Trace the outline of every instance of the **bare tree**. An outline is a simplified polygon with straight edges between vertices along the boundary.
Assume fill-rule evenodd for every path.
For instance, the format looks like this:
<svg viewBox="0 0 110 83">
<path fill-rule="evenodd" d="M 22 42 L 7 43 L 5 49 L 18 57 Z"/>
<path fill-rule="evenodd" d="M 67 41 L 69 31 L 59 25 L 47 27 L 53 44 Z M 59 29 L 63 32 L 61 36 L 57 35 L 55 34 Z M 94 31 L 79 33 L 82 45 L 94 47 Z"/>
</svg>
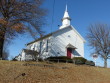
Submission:
<svg viewBox="0 0 110 83">
<path fill-rule="evenodd" d="M 107 67 L 107 61 L 110 57 L 110 27 L 108 25 L 104 24 L 96 24 L 94 25 L 90 25 L 88 34 L 87 35 L 89 45 L 94 48 L 94 52 L 98 54 L 98 56 L 99 56 L 104 59 L 104 67 Z"/>
<path fill-rule="evenodd" d="M 0 0 L 0 58 L 2 58 L 2 56 L 4 41 L 7 40 L 7 41 L 14 38 L 19 34 L 21 34 L 27 31 L 31 33 L 32 36 L 36 38 L 39 35 L 43 34 L 43 32 L 41 28 L 41 27 L 44 23 L 44 17 L 46 14 L 46 10 L 42 8 L 41 7 L 42 4 L 44 0 Z"/>
</svg>

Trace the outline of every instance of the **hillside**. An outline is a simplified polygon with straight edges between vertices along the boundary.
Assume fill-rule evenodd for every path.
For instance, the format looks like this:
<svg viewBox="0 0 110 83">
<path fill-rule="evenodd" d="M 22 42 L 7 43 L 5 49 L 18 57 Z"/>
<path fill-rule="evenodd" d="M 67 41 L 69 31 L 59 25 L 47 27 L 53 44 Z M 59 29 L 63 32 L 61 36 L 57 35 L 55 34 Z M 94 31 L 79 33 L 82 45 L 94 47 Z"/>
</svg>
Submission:
<svg viewBox="0 0 110 83">
<path fill-rule="evenodd" d="M 50 63 L 52 64 L 41 62 L 27 62 L 5 61 L 0 61 L 0 83 L 110 83 L 110 69 L 105 68 L 101 68 L 88 66 L 80 66 L 72 64 L 66 63 Z"/>
</svg>

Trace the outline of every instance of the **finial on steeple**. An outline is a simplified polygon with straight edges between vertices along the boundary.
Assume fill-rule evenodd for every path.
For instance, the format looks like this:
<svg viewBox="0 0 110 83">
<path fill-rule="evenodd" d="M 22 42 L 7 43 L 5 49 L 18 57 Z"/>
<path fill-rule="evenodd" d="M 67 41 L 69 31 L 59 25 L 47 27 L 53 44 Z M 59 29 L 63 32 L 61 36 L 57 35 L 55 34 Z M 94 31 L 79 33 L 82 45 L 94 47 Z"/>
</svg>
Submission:
<svg viewBox="0 0 110 83">
<path fill-rule="evenodd" d="M 65 10 L 67 13 L 67 3 L 66 6 L 66 10 Z"/>
</svg>

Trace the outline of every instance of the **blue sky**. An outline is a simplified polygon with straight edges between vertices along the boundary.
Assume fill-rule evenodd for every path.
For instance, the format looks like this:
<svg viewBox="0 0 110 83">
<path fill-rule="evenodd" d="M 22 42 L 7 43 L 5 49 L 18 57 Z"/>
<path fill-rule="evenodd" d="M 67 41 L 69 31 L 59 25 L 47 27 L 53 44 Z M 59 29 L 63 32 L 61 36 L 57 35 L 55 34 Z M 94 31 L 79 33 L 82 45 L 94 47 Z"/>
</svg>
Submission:
<svg viewBox="0 0 110 83">
<path fill-rule="evenodd" d="M 68 11 L 71 18 L 72 19 L 71 24 L 72 25 L 73 25 L 76 30 L 86 39 L 87 29 L 87 28 L 90 24 L 99 23 L 104 23 L 110 25 L 110 0 L 55 0 L 54 12 L 53 23 L 52 25 L 52 21 L 53 5 L 54 0 L 45 0 L 44 5 L 43 3 L 42 7 L 47 9 L 48 11 L 48 15 L 46 16 L 46 20 L 45 20 L 47 24 L 47 25 L 44 26 L 43 29 L 46 33 L 50 33 L 51 31 L 51 24 L 52 26 L 52 31 L 58 30 L 59 29 L 58 25 L 61 25 L 61 20 L 64 14 L 66 4 L 67 2 L 68 7 Z M 25 43 L 26 45 L 29 41 L 30 42 L 34 40 L 30 37 L 32 36 L 26 35 L 19 35 L 19 37 L 17 37 L 14 41 L 13 39 L 13 43 L 9 46 L 10 56 L 9 58 L 11 58 L 18 55 L 22 50 L 24 47 L 25 49 Z M 93 60 L 91 56 L 90 58 L 90 53 L 92 52 L 89 46 L 88 47 L 88 42 L 86 42 L 85 45 L 85 58 L 87 58 L 89 60 Z M 103 63 L 101 59 L 98 59 L 97 62 L 100 62 L 102 66 L 103 64 Z M 108 66 L 110 67 L 110 63 Z"/>
</svg>

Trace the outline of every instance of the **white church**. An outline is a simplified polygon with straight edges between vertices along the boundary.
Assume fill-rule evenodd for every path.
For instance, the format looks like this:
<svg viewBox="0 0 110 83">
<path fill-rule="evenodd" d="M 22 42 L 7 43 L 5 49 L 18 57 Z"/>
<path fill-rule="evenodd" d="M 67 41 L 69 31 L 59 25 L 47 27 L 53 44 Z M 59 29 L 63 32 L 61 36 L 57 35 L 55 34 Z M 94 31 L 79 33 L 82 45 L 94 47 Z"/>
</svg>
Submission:
<svg viewBox="0 0 110 83">
<path fill-rule="evenodd" d="M 40 58 L 44 59 L 51 56 L 66 56 L 70 58 L 77 57 L 84 57 L 84 45 L 85 41 L 84 39 L 71 24 L 71 17 L 70 19 L 67 9 L 67 5 L 66 7 L 66 11 L 65 9 L 64 15 L 62 19 L 62 25 L 58 28 L 60 29 L 56 31 L 46 35 L 42 37 L 37 39 L 37 40 L 31 42 L 26 45 L 27 46 L 26 49 L 23 49 L 20 55 L 16 57 L 16 59 L 21 61 L 32 60 L 36 58 Z"/>
</svg>

